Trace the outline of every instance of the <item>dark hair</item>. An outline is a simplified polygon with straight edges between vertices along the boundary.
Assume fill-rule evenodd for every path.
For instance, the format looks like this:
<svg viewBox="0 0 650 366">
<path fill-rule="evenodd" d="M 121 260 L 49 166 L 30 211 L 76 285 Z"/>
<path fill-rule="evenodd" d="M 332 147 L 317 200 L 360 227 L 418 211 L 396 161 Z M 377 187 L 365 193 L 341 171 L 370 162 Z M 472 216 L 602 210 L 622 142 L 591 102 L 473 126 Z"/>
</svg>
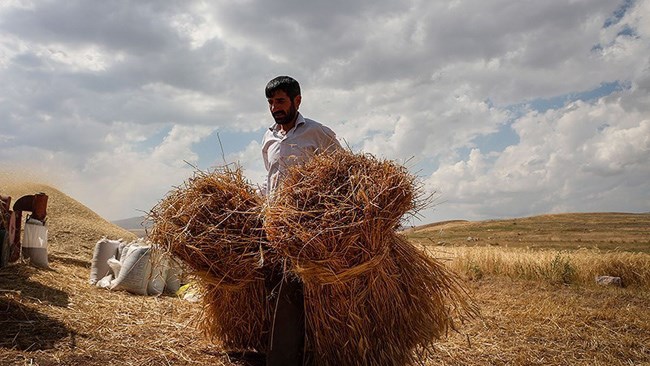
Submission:
<svg viewBox="0 0 650 366">
<path fill-rule="evenodd" d="M 266 84 L 265 93 L 267 98 L 271 98 L 276 91 L 280 90 L 284 91 L 292 101 L 296 96 L 301 95 L 300 85 L 296 80 L 291 77 L 287 76 L 279 76 L 269 81 L 267 85 Z"/>
</svg>

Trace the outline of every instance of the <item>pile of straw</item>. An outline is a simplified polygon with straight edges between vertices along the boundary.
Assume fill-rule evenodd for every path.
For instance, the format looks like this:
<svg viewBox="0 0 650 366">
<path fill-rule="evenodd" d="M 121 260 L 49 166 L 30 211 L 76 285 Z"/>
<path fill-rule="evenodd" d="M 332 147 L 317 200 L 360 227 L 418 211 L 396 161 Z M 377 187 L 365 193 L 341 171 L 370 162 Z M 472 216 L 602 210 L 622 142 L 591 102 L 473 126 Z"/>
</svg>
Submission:
<svg viewBox="0 0 650 366">
<path fill-rule="evenodd" d="M 264 278 L 261 272 L 261 265 L 265 259 L 266 241 L 263 229 L 262 205 L 263 199 L 244 178 L 240 166 L 219 168 L 211 172 L 198 172 L 183 185 L 172 191 L 150 211 L 149 218 L 154 223 L 149 239 L 165 248 L 188 265 L 201 280 L 204 290 L 203 301 L 204 309 L 202 326 L 209 337 L 229 349 L 249 349 L 266 350 L 270 307 L 265 296 Z"/>
<path fill-rule="evenodd" d="M 471 315 L 473 310 L 461 285 L 444 266 L 423 253 L 395 232 L 403 215 L 417 208 L 420 196 L 413 177 L 403 168 L 391 162 L 378 160 L 371 156 L 340 151 L 316 156 L 303 166 L 291 168 L 266 211 L 265 229 L 271 245 L 289 260 L 292 269 L 304 282 L 307 334 L 317 365 L 403 365 L 417 362 L 415 351 L 430 349 L 435 338 L 440 337 L 451 327 L 453 315 Z"/>
</svg>

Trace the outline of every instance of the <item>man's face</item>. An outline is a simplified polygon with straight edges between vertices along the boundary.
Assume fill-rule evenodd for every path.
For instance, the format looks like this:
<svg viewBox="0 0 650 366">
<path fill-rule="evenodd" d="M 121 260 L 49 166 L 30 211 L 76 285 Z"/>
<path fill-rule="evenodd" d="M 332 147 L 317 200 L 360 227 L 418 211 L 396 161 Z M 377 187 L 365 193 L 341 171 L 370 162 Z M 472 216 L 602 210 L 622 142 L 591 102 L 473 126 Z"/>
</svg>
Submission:
<svg viewBox="0 0 650 366">
<path fill-rule="evenodd" d="M 271 98 L 267 98 L 270 111 L 276 123 L 282 125 L 292 123 L 296 119 L 298 107 L 299 107 L 301 99 L 300 95 L 296 96 L 293 100 L 282 90 L 278 90 L 273 94 Z"/>
</svg>

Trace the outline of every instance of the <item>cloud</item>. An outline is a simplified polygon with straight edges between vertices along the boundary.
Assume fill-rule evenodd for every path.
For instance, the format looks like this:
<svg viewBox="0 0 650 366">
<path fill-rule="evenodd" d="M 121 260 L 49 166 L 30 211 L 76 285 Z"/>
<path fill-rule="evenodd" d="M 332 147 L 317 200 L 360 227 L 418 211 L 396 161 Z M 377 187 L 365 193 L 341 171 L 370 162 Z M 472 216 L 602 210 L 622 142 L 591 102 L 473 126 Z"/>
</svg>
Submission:
<svg viewBox="0 0 650 366">
<path fill-rule="evenodd" d="M 8 6 L 3 13 L 2 29 L 6 32 L 17 34 L 24 40 L 42 44 L 63 41 L 68 44 L 78 45 L 101 44 L 108 49 L 115 51 L 121 50 L 142 53 L 156 52 L 164 48 L 177 37 L 166 20 L 178 9 L 172 1 L 120 1 L 100 3 L 92 3 L 79 0 L 66 1 L 65 3 L 50 0 L 34 3 L 33 7 L 25 8 Z"/>
<path fill-rule="evenodd" d="M 57 182 L 101 214 L 117 220 L 133 213 L 133 207 L 148 208 L 169 187 L 189 176 L 192 170 L 183 159 L 206 169 L 222 160 L 203 145 L 218 131 L 232 137 L 224 154 L 227 160 L 240 161 L 253 182 L 264 181 L 258 142 L 270 121 L 263 92 L 265 82 L 278 75 L 293 75 L 303 84 L 302 114 L 331 126 L 350 147 L 400 161 L 413 158 L 431 186 L 441 190 L 447 203 L 438 206 L 436 215 L 457 213 L 462 217 L 486 217 L 617 206 L 612 201 L 630 202 L 629 210 L 649 206 L 641 197 L 638 171 L 647 173 L 643 136 L 647 127 L 642 116 L 648 115 L 650 35 L 650 1 L 595 1 L 518 2 L 499 0 L 460 2 L 406 0 L 303 2 L 293 0 L 269 1 L 114 1 L 98 3 L 76 0 L 63 2 L 51 1 L 6 1 L 0 4 L 0 78 L 4 87 L 0 100 L 0 165 L 19 164 L 62 177 Z M 579 101 L 574 95 L 605 84 L 628 86 L 598 100 Z M 566 107 L 534 110 L 537 101 L 563 97 L 569 103 Z M 488 137 L 499 142 L 488 150 L 479 142 Z M 528 205 L 529 196 L 545 196 Z M 501 136 L 507 130 L 519 141 Z"/>
<path fill-rule="evenodd" d="M 512 124 L 521 141 L 499 153 L 482 154 L 478 149 L 472 150 L 467 159 L 439 167 L 426 181 L 429 186 L 440 190 L 445 203 L 438 208 L 447 215 L 460 217 L 485 218 L 496 215 L 517 216 L 572 210 L 587 211 L 647 211 L 650 201 L 645 194 L 650 188 L 647 178 L 650 174 L 650 120 L 646 111 L 649 106 L 647 100 L 639 105 L 629 105 L 630 101 L 638 100 L 639 94 L 647 95 L 647 91 L 634 85 L 631 90 L 620 91 L 591 103 L 575 102 L 563 108 L 542 113 L 532 111 Z"/>
<path fill-rule="evenodd" d="M 133 216 L 138 214 L 137 210 L 146 211 L 150 209 L 153 203 L 162 198 L 167 191 L 180 184 L 191 175 L 194 170 L 198 157 L 191 149 L 192 145 L 200 141 L 211 134 L 214 129 L 203 127 L 188 127 L 176 126 L 164 137 L 163 141 L 149 151 L 139 151 L 135 143 L 126 138 L 121 142 L 114 143 L 113 148 L 104 152 L 98 153 L 88 158 L 84 167 L 83 172 L 85 179 L 73 189 L 79 192 L 84 192 L 82 198 L 93 205 L 104 205 L 107 212 L 122 212 L 130 209 Z M 101 197 L 97 197 L 96 187 L 104 187 L 109 188 Z M 130 133 L 126 126 L 121 126 L 115 133 L 126 135 Z M 131 202 L 124 202 L 122 197 L 131 197 Z M 132 193 L 138 191 L 138 196 Z"/>
<path fill-rule="evenodd" d="M 228 154 L 223 161 L 217 161 L 217 167 L 225 164 L 236 163 L 243 167 L 245 177 L 254 185 L 262 186 L 266 181 L 266 171 L 261 156 L 261 144 L 257 141 L 251 141 L 246 147 L 245 149 L 235 153 Z"/>
</svg>

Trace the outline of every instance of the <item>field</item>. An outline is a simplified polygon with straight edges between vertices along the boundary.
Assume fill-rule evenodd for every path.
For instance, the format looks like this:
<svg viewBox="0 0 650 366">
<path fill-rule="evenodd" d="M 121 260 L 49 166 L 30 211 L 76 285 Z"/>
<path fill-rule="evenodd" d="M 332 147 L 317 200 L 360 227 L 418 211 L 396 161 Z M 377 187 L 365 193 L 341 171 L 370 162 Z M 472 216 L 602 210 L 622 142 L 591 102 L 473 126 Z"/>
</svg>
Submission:
<svg viewBox="0 0 650 366">
<path fill-rule="evenodd" d="M 581 213 L 569 214 L 544 215 L 532 217 L 477 222 L 455 221 L 431 224 L 406 230 L 405 234 L 414 241 L 424 245 L 445 246 L 493 246 L 515 248 L 569 250 L 584 249 L 598 249 L 602 251 L 614 251 L 639 252 L 650 254 L 650 214 L 608 213 Z"/>
<path fill-rule="evenodd" d="M 410 229 L 404 233 L 415 242 L 426 245 L 431 254 L 442 259 L 467 280 L 467 287 L 481 309 L 481 316 L 458 326 L 458 330 L 439 342 L 433 355 L 422 355 L 423 364 L 433 365 L 650 365 L 650 214 L 601 214 L 552 215 L 487 222 L 451 222 Z M 0 180 L 0 192 L 16 197 L 41 191 L 49 194 L 50 270 L 37 269 L 20 262 L 0 270 L 0 365 L 230 365 L 223 351 L 216 345 L 210 344 L 195 327 L 194 321 L 201 310 L 199 305 L 172 296 L 144 297 L 98 289 L 87 284 L 94 243 L 102 237 L 134 239 L 134 235 L 109 223 L 71 198 L 49 186 L 7 182 Z M 624 287 L 601 287 L 593 284 L 593 273 L 600 270 L 623 277 Z"/>
<path fill-rule="evenodd" d="M 526 218 L 477 222 L 458 221 L 433 224 L 407 230 L 405 234 L 414 242 L 424 245 L 435 256 L 444 260 L 467 280 L 482 312 L 482 317 L 460 327 L 459 331 L 440 343 L 438 353 L 432 356 L 433 364 L 476 365 L 650 365 L 650 266 L 650 214 L 600 213 L 581 213 L 537 216 Z M 625 287 L 601 287 L 594 284 L 597 275 L 621 276 Z"/>
</svg>

